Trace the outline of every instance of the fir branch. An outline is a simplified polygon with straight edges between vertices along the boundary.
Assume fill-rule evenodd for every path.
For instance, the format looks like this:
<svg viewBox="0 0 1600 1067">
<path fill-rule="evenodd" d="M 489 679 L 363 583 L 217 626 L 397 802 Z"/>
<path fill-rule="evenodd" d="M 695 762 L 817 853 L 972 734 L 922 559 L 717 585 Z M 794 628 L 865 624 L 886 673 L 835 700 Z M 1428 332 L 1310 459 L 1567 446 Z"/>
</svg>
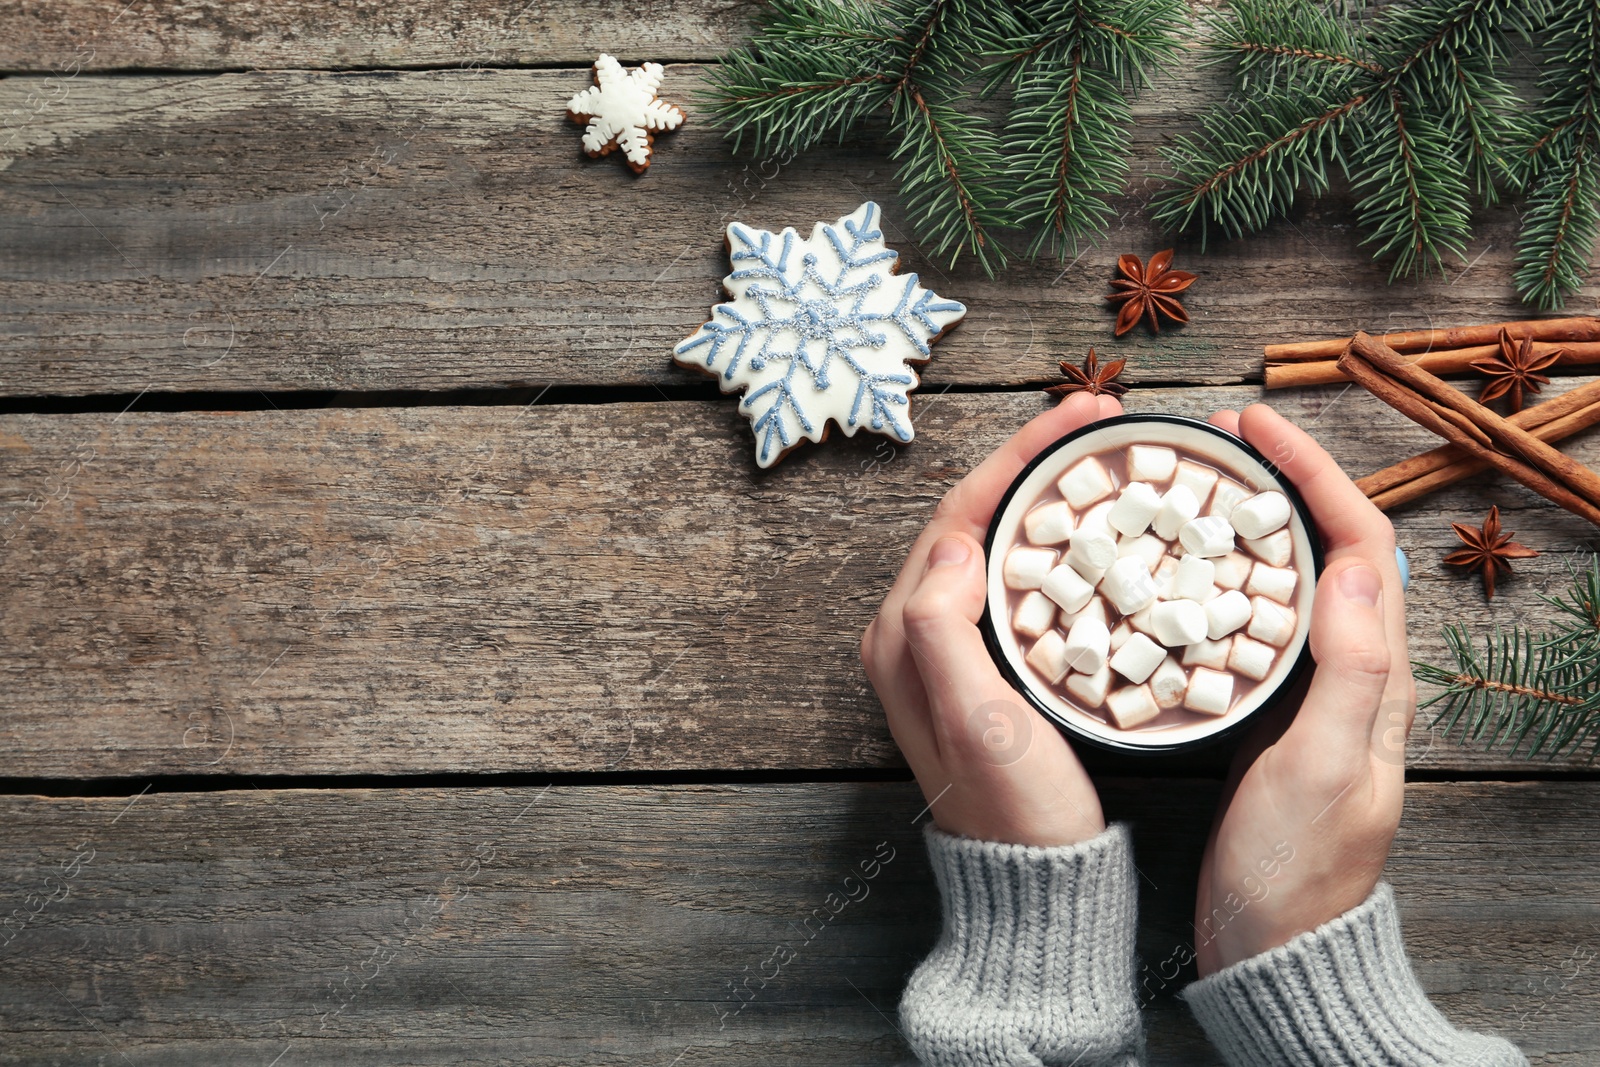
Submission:
<svg viewBox="0 0 1600 1067">
<path fill-rule="evenodd" d="M 1524 151 L 1524 165 L 1527 175 L 1528 203 L 1518 244 L 1515 279 L 1521 298 L 1544 309 L 1560 308 L 1566 295 L 1583 284 L 1600 224 L 1600 0 L 1564 0 L 1559 13 L 1540 29 L 1544 73 L 1539 84 L 1543 95 L 1533 126 L 1541 132 Z"/>
<path fill-rule="evenodd" d="M 870 114 L 888 111 L 887 136 L 913 231 L 933 255 L 953 261 L 968 253 L 990 274 L 1008 258 L 993 231 L 1018 225 L 1037 229 L 1031 252 L 1068 247 L 1083 235 L 1100 232 L 1111 212 L 1109 200 L 1123 191 L 1132 118 L 1126 98 L 1154 64 L 1176 53 L 1187 10 L 1182 0 L 877 0 L 775 0 L 765 8 L 752 44 L 729 55 L 712 73 L 708 107 L 739 151 L 747 144 L 760 154 L 792 153 L 849 134 Z M 1010 81 L 1014 93 L 1002 137 L 974 109 L 985 72 L 990 90 Z"/>
<path fill-rule="evenodd" d="M 1562 653 L 1557 663 L 1562 666 L 1570 664 L 1580 670 L 1583 684 L 1600 688 L 1600 556 L 1596 556 L 1587 570 L 1573 569 L 1567 595 L 1541 596 L 1543 600 L 1567 618 L 1557 617 L 1555 628 L 1545 642 Z"/>
<path fill-rule="evenodd" d="M 1446 735 L 1481 741 L 1487 746 L 1506 745 L 1511 754 L 1555 756 L 1592 741 L 1591 758 L 1600 753 L 1600 599 L 1600 556 L 1595 556 L 1584 571 L 1574 571 L 1567 595 L 1542 598 L 1565 616 L 1551 632 L 1536 633 L 1522 627 L 1492 633 L 1480 654 L 1464 626 L 1452 624 L 1443 631 L 1454 667 L 1414 663 L 1417 680 L 1441 688 L 1420 707 L 1440 706 L 1434 725 L 1444 724 Z"/>
<path fill-rule="evenodd" d="M 1317 194 L 1327 189 L 1327 166 L 1338 163 L 1359 195 L 1358 218 L 1377 257 L 1393 257 L 1391 278 L 1439 270 L 1446 255 L 1461 253 L 1470 234 L 1472 187 L 1487 201 L 1496 197 L 1496 182 L 1509 182 L 1512 172 L 1504 147 L 1520 130 L 1514 92 L 1500 75 L 1507 34 L 1528 34 L 1531 16 L 1545 9 L 1549 0 L 1424 0 L 1385 7 L 1368 30 L 1314 0 L 1239 0 L 1214 24 L 1210 46 L 1215 60 L 1233 64 L 1239 95 L 1203 118 L 1200 137 L 1182 138 L 1167 153 L 1175 173 L 1172 187 L 1155 205 L 1157 220 L 1174 229 L 1200 228 L 1202 241 L 1213 226 L 1235 238 L 1285 213 L 1301 190 Z"/>
<path fill-rule="evenodd" d="M 1373 257 L 1393 256 L 1390 279 L 1403 275 L 1422 274 L 1442 264 L 1445 251 L 1464 257 L 1466 240 L 1470 237 L 1470 212 L 1466 182 L 1459 171 L 1450 129 L 1438 124 L 1397 87 L 1390 85 L 1380 100 L 1384 106 L 1367 109 L 1346 169 L 1355 192 L 1362 194 L 1356 205 L 1358 221 L 1370 231 L 1362 243 L 1379 245 Z"/>
<path fill-rule="evenodd" d="M 779 37 L 764 43 L 760 51 L 734 52 L 711 72 L 708 105 L 724 124 L 737 152 L 748 138 L 757 153 L 772 156 L 791 155 L 811 148 L 830 137 L 840 141 L 866 115 L 884 105 L 892 97 L 893 83 L 883 71 L 884 53 L 860 47 L 823 46 Z"/>
<path fill-rule="evenodd" d="M 959 98 L 974 66 L 957 42 L 980 39 L 986 32 L 965 0 L 893 0 L 886 6 L 898 16 L 910 48 L 899 73 L 891 115 L 892 128 L 898 142 L 890 158 L 902 161 L 899 174 L 904 208 L 915 231 L 930 245 L 929 253 L 954 265 L 963 252 L 970 253 L 989 276 L 1006 263 L 1006 252 L 990 231 L 1010 224 L 1000 142 L 981 117 L 962 112 L 949 102 Z"/>
<path fill-rule="evenodd" d="M 1156 222 L 1172 230 L 1198 229 L 1203 249 L 1214 227 L 1230 238 L 1264 227 L 1271 219 L 1287 212 L 1299 190 L 1306 188 L 1319 195 L 1328 188 L 1328 160 L 1350 115 L 1368 101 L 1364 93 L 1348 97 L 1341 91 L 1314 93 L 1287 88 L 1279 95 L 1263 95 L 1237 104 L 1233 110 L 1216 110 L 1205 118 L 1200 137 L 1179 136 L 1166 153 L 1174 172 L 1174 188 L 1157 198 L 1152 210 Z"/>
<path fill-rule="evenodd" d="M 929 253 L 955 263 L 962 252 L 970 252 L 987 274 L 1006 264 L 1006 250 L 993 239 L 989 230 L 1009 224 L 1005 191 L 985 180 L 985 176 L 1002 172 L 1005 165 L 992 133 L 979 120 L 947 105 L 927 100 L 920 89 L 896 97 L 894 123 L 904 133 L 891 158 L 903 161 L 898 175 L 902 186 L 903 208 L 916 231 L 930 244 Z"/>
<path fill-rule="evenodd" d="M 1319 51 L 1302 47 L 1267 44 L 1251 40 L 1240 40 L 1227 43 L 1224 47 L 1244 57 L 1259 57 L 1265 59 L 1304 59 L 1341 65 L 1359 67 L 1373 74 L 1384 74 L 1383 68 L 1375 63 L 1353 56 Z"/>
<path fill-rule="evenodd" d="M 1102 233 L 1112 213 L 1110 199 L 1122 192 L 1127 172 L 1126 147 L 1133 116 L 1125 92 L 1144 81 L 1150 68 L 1176 54 L 1184 10 L 1178 0 L 1077 0 L 1066 4 L 1025 0 L 1012 6 L 1009 27 L 1013 36 L 996 51 L 991 84 L 1007 77 L 1013 84 L 1012 107 L 1006 123 L 1004 148 L 1011 159 L 1016 188 L 1012 205 L 1015 224 L 1036 232 L 1029 250 L 1032 256 L 1047 248 L 1057 255 L 1074 248 L 1082 237 Z"/>
<path fill-rule="evenodd" d="M 1366 55 L 1366 44 L 1357 24 L 1316 3 L 1287 3 L 1282 0 L 1246 0 L 1231 7 L 1228 16 L 1210 19 L 1212 63 L 1233 62 L 1239 91 L 1248 93 L 1253 89 L 1269 91 L 1280 84 L 1313 87 L 1323 75 L 1339 76 L 1341 69 L 1358 69 L 1382 77 L 1385 69 Z"/>
</svg>

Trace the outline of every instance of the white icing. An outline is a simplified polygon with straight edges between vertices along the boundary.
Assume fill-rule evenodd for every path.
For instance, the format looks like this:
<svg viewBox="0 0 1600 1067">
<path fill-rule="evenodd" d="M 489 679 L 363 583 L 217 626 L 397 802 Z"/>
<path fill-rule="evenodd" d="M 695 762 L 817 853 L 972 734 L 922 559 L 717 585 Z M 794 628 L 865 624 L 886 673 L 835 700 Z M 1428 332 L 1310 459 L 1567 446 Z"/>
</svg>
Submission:
<svg viewBox="0 0 1600 1067">
<path fill-rule="evenodd" d="M 636 169 L 641 170 L 649 165 L 651 149 L 649 133 L 676 129 L 686 117 L 681 110 L 656 98 L 666 72 L 660 64 L 651 62 L 627 72 L 614 57 L 602 53 L 594 63 L 596 84 L 573 96 L 566 107 L 575 119 L 588 122 L 581 142 L 590 155 L 604 155 L 614 146 L 621 149 L 627 161 Z"/>
<path fill-rule="evenodd" d="M 913 439 L 908 392 L 919 383 L 911 363 L 931 358 L 931 342 L 965 315 L 966 308 L 919 286 L 917 274 L 894 275 L 899 255 L 884 244 L 877 205 L 869 201 L 834 224 L 817 223 L 807 241 L 789 227 L 777 234 L 734 223 L 727 228 L 732 271 L 722 282 L 731 299 L 713 308 L 712 319 L 674 349 L 676 362 L 716 373 L 722 392 L 745 391 L 738 408 L 753 423 L 758 465 L 768 468 L 802 439 L 820 442 L 831 421 L 852 437 L 863 426 L 905 443 Z"/>
</svg>

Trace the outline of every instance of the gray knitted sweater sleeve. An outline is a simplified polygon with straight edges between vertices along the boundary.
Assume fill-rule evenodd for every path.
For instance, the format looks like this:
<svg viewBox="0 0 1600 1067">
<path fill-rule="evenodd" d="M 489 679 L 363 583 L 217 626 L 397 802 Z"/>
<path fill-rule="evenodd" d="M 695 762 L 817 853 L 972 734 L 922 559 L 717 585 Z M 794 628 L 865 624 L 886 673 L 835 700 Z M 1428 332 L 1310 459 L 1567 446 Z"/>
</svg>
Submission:
<svg viewBox="0 0 1600 1067">
<path fill-rule="evenodd" d="M 1182 994 L 1229 1065 L 1281 1064 L 1308 1067 L 1364 1067 L 1378 1063 L 1406 1067 L 1527 1067 L 1525 1057 L 1507 1040 L 1454 1029 L 1428 999 L 1407 960 L 1392 888 L 1381 883 L 1367 901 L 1345 914 L 1282 945 L 1194 983 Z"/>
<path fill-rule="evenodd" d="M 1076 846 L 1041 848 L 985 842 L 948 835 L 930 826 L 925 837 L 943 904 L 943 927 L 936 947 L 910 978 L 900 1008 L 903 1030 L 920 1060 L 929 1067 L 1017 1067 L 1047 1064 L 1078 1067 L 1135 1067 L 1142 1061 L 1143 1039 L 1134 982 L 1136 890 L 1128 831 L 1120 825 Z"/>
<path fill-rule="evenodd" d="M 1134 979 L 1136 887 L 1127 828 L 1117 826 L 1075 847 L 1035 848 L 958 838 L 929 827 L 925 835 L 944 910 L 939 942 L 908 983 L 900 1008 L 903 1030 L 920 1060 L 931 1067 L 1138 1067 L 1144 1050 Z M 1189 986 L 1184 996 L 1229 1067 L 1445 1067 L 1525 1067 L 1527 1061 L 1505 1040 L 1455 1030 L 1431 1005 L 1406 961 L 1391 889 L 1380 885 L 1366 904 L 1288 943 Z"/>
</svg>

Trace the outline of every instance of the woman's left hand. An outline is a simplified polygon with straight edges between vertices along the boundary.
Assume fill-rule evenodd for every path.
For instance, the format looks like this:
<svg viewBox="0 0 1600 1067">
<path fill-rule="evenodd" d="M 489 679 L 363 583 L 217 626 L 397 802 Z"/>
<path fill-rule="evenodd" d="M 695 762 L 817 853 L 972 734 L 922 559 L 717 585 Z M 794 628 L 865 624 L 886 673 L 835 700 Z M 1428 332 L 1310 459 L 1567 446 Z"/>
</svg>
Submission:
<svg viewBox="0 0 1600 1067">
<path fill-rule="evenodd" d="M 949 833 L 981 840 L 1038 846 L 1075 845 L 1106 829 L 1096 790 L 1068 742 L 999 675 L 977 626 L 984 609 L 986 587 L 982 540 L 1000 499 L 1022 468 L 1054 440 L 1088 423 L 1122 413 L 1114 397 L 1078 394 L 1032 420 L 944 496 L 933 518 L 916 541 L 894 585 L 862 639 L 861 659 L 886 711 L 891 731 L 912 769 L 939 827 Z"/>
</svg>

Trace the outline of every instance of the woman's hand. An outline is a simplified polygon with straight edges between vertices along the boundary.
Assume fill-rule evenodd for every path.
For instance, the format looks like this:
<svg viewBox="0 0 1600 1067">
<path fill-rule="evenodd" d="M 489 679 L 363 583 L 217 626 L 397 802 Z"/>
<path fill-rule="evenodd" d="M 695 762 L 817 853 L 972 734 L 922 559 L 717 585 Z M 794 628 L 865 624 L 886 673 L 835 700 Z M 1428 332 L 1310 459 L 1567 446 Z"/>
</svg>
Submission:
<svg viewBox="0 0 1600 1067">
<path fill-rule="evenodd" d="M 1379 879 L 1401 814 L 1404 784 L 1404 748 L 1415 711 L 1415 690 L 1408 663 L 1403 596 L 1392 527 L 1314 440 L 1263 404 L 1238 413 L 1221 412 L 1210 421 L 1241 436 L 1272 461 L 1303 496 L 1322 535 L 1327 562 L 1316 592 L 1309 639 L 1317 668 L 1296 713 L 1292 700 L 1257 727 L 1237 756 L 1203 860 L 1195 911 L 1197 963 L 1202 977 L 1284 943 L 1364 903 Z"/>
<path fill-rule="evenodd" d="M 1021 469 L 1051 442 L 1085 424 L 1122 413 L 1115 398 L 1078 394 L 1034 419 L 945 495 L 933 518 L 916 541 L 894 585 L 862 639 L 861 659 L 886 711 L 892 734 L 909 762 L 938 826 L 947 832 L 976 839 L 1037 846 L 1073 844 L 1094 837 L 1106 828 L 1096 791 L 1067 741 L 1007 684 L 994 665 L 977 625 L 984 609 L 986 588 L 982 541 L 999 500 Z"/>
</svg>

